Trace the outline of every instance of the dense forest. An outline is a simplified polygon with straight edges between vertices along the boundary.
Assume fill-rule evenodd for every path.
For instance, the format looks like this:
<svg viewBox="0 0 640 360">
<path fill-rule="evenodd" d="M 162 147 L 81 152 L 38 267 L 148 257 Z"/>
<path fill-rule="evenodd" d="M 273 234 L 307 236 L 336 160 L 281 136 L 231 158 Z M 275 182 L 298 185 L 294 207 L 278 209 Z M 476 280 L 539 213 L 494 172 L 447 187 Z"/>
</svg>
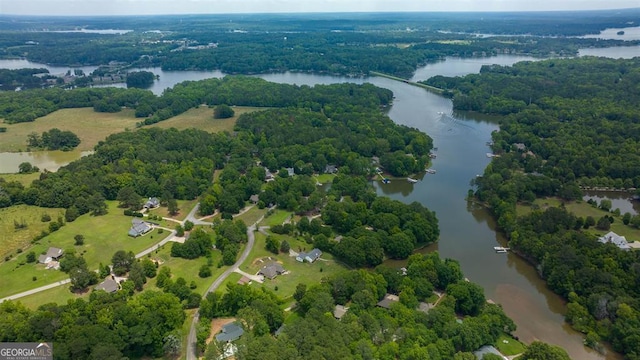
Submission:
<svg viewBox="0 0 640 360">
<path fill-rule="evenodd" d="M 63 305 L 47 304 L 34 311 L 28 309 L 21 304 L 8 301 L 0 303 L 0 342 L 38 342 L 46 339 L 55 343 L 54 354 L 56 359 L 86 359 L 99 360 L 131 358 L 138 358 L 142 356 L 162 356 L 173 342 L 180 345 L 179 330 L 185 319 L 185 313 L 177 297 L 173 295 L 159 292 L 147 291 L 135 297 L 129 297 L 123 292 L 108 294 L 104 292 L 93 292 L 88 300 L 79 299 Z"/>
<path fill-rule="evenodd" d="M 271 293 L 233 284 L 228 286 L 224 294 L 217 292 L 208 294 L 201 304 L 202 327 L 207 326 L 211 318 L 234 315 L 247 332 L 238 342 L 238 359 L 367 359 L 477 359 L 473 352 L 482 345 L 495 343 L 501 334 L 513 332 L 516 326 L 504 313 L 499 305 L 487 303 L 482 290 L 478 285 L 464 281 L 458 263 L 449 259 L 442 261 L 436 252 L 428 255 L 414 255 L 409 259 L 406 276 L 397 270 L 381 265 L 373 271 L 353 270 L 326 279 L 321 284 L 308 286 L 302 283 L 297 286 L 294 296 L 297 303 L 295 320 L 284 322 L 285 313 L 278 306 L 278 299 Z M 535 344 L 522 355 L 522 359 L 569 359 L 563 350 L 544 344 Z M 420 302 L 433 295 L 434 290 L 448 292 L 438 306 L 427 311 L 418 309 Z M 392 303 L 388 309 L 375 305 L 386 293 L 399 294 L 399 300 Z M 220 344 L 211 343 L 205 353 L 205 359 L 217 359 L 224 349 Z M 336 304 L 348 305 L 348 312 L 337 321 L 332 315 Z M 204 336 L 199 336 L 199 345 L 203 344 Z"/>
<path fill-rule="evenodd" d="M 266 106 L 272 109 L 245 114 L 238 120 L 234 137 L 227 133 L 213 134 L 194 129 L 181 131 L 152 128 L 111 135 L 96 146 L 94 154 L 80 159 L 54 173 L 44 173 L 28 187 L 12 182 L 2 184 L 1 205 L 25 204 L 66 209 L 65 221 L 72 221 L 82 214 L 103 212 L 105 200 L 117 200 L 134 211 L 140 210 L 142 198 L 157 197 L 165 204 L 176 199 L 201 199 L 201 215 L 213 214 L 218 209 L 226 219 L 239 212 L 252 195 L 260 194 L 261 206 L 274 205 L 301 214 L 317 211 L 325 205 L 324 194 L 311 178 L 312 174 L 325 172 L 328 165 L 338 169 L 340 173 L 331 191 L 334 196 L 328 208 L 350 216 L 340 219 L 329 211 L 323 220 L 347 236 L 345 243 L 334 248 L 325 236 L 316 241 L 327 243 L 322 249 L 333 252 L 350 264 L 375 266 L 383 260 L 383 252 L 394 258 L 406 258 L 414 247 L 436 241 L 439 233 L 435 216 L 421 205 L 385 204 L 373 201 L 375 194 L 365 179 L 378 166 L 372 160 L 375 156 L 392 174 L 400 176 L 422 171 L 427 163 L 433 140 L 417 130 L 396 124 L 379 111 L 391 101 L 391 92 L 371 85 L 338 84 L 311 88 L 269 83 L 260 79 L 244 77 L 228 77 L 180 84 L 160 97 L 140 97 L 167 106 L 159 111 L 170 111 L 171 104 L 185 104 L 181 110 L 203 102 Z M 99 89 L 96 93 L 117 95 L 148 94 L 138 90 Z M 279 180 L 265 185 L 261 194 L 267 172 L 278 173 Z M 239 247 L 232 246 L 226 262 L 233 263 Z M 361 231 L 368 224 L 376 229 L 374 238 Z M 213 171 L 221 170 L 218 182 L 212 183 Z M 377 252 L 374 257 L 364 255 L 357 249 Z M 296 176 L 289 178 L 287 168 L 292 168 Z M 76 91 L 91 94 L 95 89 L 82 89 Z M 352 242 L 358 242 L 358 247 L 349 247 Z M 348 197 L 347 201 L 337 203 L 343 197 Z M 50 90 L 57 96 L 59 90 Z M 42 142 L 34 133 L 35 140 Z"/>
<path fill-rule="evenodd" d="M 612 245 L 600 244 L 587 230 L 591 225 L 605 230 L 611 222 L 606 216 L 599 220 L 578 217 L 561 208 L 534 210 L 531 214 L 517 217 L 516 203 L 532 203 L 537 197 L 556 196 L 567 201 L 581 198 L 581 188 L 602 187 L 621 189 L 634 189 L 640 186 L 639 134 L 640 102 L 637 89 L 640 73 L 640 59 L 616 60 L 597 58 L 582 58 L 519 63 L 511 67 L 492 66 L 483 68 L 481 74 L 457 78 L 432 77 L 427 83 L 448 89 L 453 97 L 456 108 L 501 114 L 501 130 L 493 135 L 493 149 L 500 157 L 495 158 L 482 176 L 474 180 L 477 187 L 476 198 L 490 206 L 510 240 L 510 246 L 534 263 L 550 288 L 569 301 L 567 319 L 576 329 L 586 334 L 587 344 L 596 347 L 600 339 L 608 341 L 628 359 L 640 359 L 640 349 L 636 340 L 640 322 L 640 253 L 623 251 Z"/>
</svg>

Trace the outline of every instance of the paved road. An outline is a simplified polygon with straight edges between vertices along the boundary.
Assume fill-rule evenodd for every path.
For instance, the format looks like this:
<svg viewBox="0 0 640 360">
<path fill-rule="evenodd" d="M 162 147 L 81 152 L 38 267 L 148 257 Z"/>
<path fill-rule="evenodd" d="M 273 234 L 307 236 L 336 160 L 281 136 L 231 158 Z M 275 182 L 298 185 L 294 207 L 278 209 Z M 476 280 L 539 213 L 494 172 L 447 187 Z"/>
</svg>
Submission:
<svg viewBox="0 0 640 360">
<path fill-rule="evenodd" d="M 47 285 L 40 287 L 16 294 L 0 299 L 0 303 L 6 300 L 13 300 L 30 295 L 60 286 L 70 283 L 70 279 L 66 279 Z M 140 258 L 152 252 L 168 242 L 173 240 L 176 234 L 175 230 L 165 229 L 171 232 L 166 238 L 162 240 L 158 243 L 135 255 L 136 258 Z"/>
<path fill-rule="evenodd" d="M 195 225 L 205 225 L 209 226 L 213 224 L 210 222 L 203 221 L 195 217 L 196 212 L 199 210 L 200 205 L 199 203 L 194 206 L 194 207 L 189 213 L 185 219 L 185 221 L 190 221 Z M 184 224 L 184 222 L 181 223 Z"/>
<path fill-rule="evenodd" d="M 256 225 L 262 221 L 264 217 L 263 216 L 254 224 L 247 229 L 247 233 L 248 239 L 247 244 L 239 259 L 229 268 L 215 280 L 207 290 L 204 295 L 205 296 L 210 292 L 214 292 L 226 279 L 231 273 L 238 269 L 241 264 L 246 260 L 255 242 L 255 237 L 254 233 L 256 230 Z M 187 353 L 186 360 L 198 360 L 196 344 L 197 340 L 196 335 L 196 327 L 199 317 L 199 312 L 196 312 L 193 319 L 187 341 Z"/>
</svg>

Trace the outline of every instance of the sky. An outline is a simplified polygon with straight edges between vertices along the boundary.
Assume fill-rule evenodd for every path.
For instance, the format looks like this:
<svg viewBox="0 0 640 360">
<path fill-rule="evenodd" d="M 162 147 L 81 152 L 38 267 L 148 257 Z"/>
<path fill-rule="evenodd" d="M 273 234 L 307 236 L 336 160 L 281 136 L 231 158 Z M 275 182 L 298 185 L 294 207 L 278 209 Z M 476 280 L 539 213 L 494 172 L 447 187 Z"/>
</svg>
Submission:
<svg viewBox="0 0 640 360">
<path fill-rule="evenodd" d="M 377 12 L 400 11 L 539 11 L 619 9 L 640 7 L 640 0 L 0 0 L 0 14 L 31 15 L 142 15 L 165 14 L 239 13 L 332 12 Z"/>
</svg>

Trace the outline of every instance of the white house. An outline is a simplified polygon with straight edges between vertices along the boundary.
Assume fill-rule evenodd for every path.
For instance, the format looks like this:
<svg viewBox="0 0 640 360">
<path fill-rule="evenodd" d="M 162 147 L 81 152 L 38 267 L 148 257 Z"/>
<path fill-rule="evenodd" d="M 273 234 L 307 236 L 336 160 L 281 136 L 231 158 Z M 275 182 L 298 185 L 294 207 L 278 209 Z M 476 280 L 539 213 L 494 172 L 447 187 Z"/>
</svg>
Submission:
<svg viewBox="0 0 640 360">
<path fill-rule="evenodd" d="M 628 242 L 624 236 L 621 236 L 612 231 L 610 231 L 610 232 L 599 238 L 598 241 L 605 244 L 608 243 L 612 243 L 621 249 L 621 250 L 628 251 L 631 249 Z"/>
</svg>

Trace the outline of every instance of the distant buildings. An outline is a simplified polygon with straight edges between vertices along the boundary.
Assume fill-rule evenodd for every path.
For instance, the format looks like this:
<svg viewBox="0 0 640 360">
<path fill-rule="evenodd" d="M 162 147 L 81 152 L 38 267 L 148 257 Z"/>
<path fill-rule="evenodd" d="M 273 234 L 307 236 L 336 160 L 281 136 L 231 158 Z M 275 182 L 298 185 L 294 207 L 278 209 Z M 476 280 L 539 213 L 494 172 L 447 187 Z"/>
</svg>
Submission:
<svg viewBox="0 0 640 360">
<path fill-rule="evenodd" d="M 631 247 L 628 242 L 624 236 L 621 236 L 611 231 L 610 232 L 599 238 L 598 241 L 605 244 L 608 243 L 612 243 L 621 249 L 621 250 L 628 251 L 632 248 Z"/>
</svg>

